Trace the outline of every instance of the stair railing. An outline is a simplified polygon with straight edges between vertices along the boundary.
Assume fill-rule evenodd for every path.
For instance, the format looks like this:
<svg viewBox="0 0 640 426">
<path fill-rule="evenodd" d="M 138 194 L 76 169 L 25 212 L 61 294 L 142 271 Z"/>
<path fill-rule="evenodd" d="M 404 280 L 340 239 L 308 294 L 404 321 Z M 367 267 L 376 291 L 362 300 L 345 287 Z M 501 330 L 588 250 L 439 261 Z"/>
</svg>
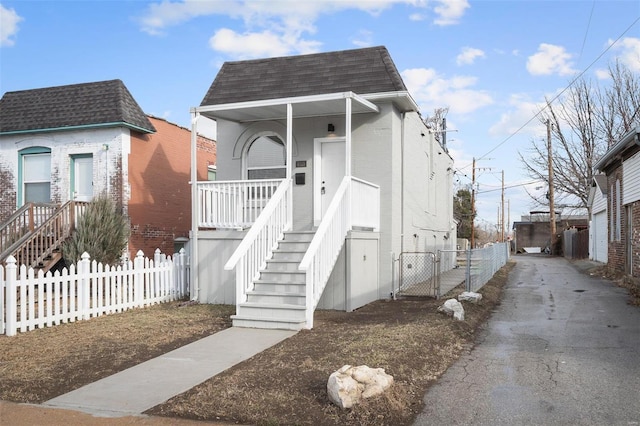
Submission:
<svg viewBox="0 0 640 426">
<path fill-rule="evenodd" d="M 313 314 L 331 274 L 349 231 L 356 227 L 378 231 L 380 219 L 379 210 L 380 203 L 379 186 L 350 176 L 345 176 L 328 207 L 316 232 L 300 264 L 298 269 L 306 272 L 306 328 L 313 328 Z"/>
<path fill-rule="evenodd" d="M 291 229 L 292 195 L 291 179 L 285 179 L 280 184 L 231 257 L 224 266 L 224 270 L 236 270 L 236 304 L 242 303 L 247 300 L 247 292 L 253 289 L 253 281 L 258 278 L 260 269 L 266 265 L 266 260 L 272 257 L 273 250 L 277 247 L 278 241 L 283 238 L 285 231 Z"/>
<path fill-rule="evenodd" d="M 7 220 L 0 224 L 0 258 L 8 248 L 21 239 L 27 234 L 35 229 L 43 223 L 57 210 L 59 206 L 55 204 L 45 203 L 37 203 L 29 202 L 24 205 L 13 213 Z"/>
<path fill-rule="evenodd" d="M 38 227 L 24 235 L 0 254 L 0 261 L 3 261 L 10 254 L 16 258 L 17 264 L 23 264 L 29 267 L 35 268 L 42 264 L 46 258 L 50 256 L 61 247 L 63 241 L 70 236 L 76 225 L 76 215 L 82 213 L 87 203 L 74 201 L 69 201 L 59 208 L 43 222 Z"/>
</svg>

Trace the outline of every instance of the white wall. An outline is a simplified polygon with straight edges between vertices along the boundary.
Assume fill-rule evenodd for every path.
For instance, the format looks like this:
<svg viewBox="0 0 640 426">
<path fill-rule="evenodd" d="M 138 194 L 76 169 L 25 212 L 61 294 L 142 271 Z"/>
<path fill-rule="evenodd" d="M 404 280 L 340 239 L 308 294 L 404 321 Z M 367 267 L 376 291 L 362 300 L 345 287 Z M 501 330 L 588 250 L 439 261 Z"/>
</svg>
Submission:
<svg viewBox="0 0 640 426">
<path fill-rule="evenodd" d="M 623 162 L 623 204 L 628 204 L 640 200 L 640 152 L 639 152 Z"/>
<path fill-rule="evenodd" d="M 122 157 L 123 167 L 123 181 L 127 183 L 128 169 L 128 155 L 130 151 L 130 137 L 129 130 L 122 128 L 103 128 L 101 129 L 66 131 L 60 131 L 38 134 L 9 135 L 1 137 L 0 150 L 0 167 L 7 168 L 12 171 L 15 178 L 14 191 L 18 191 L 18 151 L 32 147 L 45 147 L 51 149 L 51 195 L 55 202 L 64 203 L 70 199 L 71 156 L 81 154 L 93 154 L 93 174 L 94 194 L 102 193 L 107 187 L 107 173 L 112 174 L 116 169 L 118 158 Z M 125 196 L 125 201 L 128 200 L 128 187 L 123 188 Z M 108 150 L 103 149 L 104 145 L 108 146 Z"/>
</svg>

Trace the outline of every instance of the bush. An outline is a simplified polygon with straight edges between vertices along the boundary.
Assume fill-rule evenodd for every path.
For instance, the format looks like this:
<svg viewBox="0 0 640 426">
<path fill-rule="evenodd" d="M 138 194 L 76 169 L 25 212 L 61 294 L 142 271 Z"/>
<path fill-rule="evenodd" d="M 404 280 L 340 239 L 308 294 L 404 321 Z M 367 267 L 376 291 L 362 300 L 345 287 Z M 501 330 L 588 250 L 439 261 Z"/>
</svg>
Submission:
<svg viewBox="0 0 640 426">
<path fill-rule="evenodd" d="M 68 265 L 78 262 L 85 251 L 90 255 L 92 260 L 106 264 L 113 265 L 118 263 L 127 245 L 129 234 L 129 227 L 126 217 L 118 212 L 112 200 L 106 196 L 102 195 L 97 197 L 88 205 L 84 214 L 78 220 L 76 230 L 72 235 L 63 245 L 63 254 L 65 261 Z"/>
</svg>

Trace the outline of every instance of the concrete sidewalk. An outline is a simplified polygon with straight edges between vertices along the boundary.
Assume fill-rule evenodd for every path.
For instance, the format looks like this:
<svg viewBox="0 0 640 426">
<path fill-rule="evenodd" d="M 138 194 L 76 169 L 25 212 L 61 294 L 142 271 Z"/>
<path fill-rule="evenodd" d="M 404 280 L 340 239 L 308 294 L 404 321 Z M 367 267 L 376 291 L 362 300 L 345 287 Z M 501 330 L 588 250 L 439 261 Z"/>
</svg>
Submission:
<svg viewBox="0 0 640 426">
<path fill-rule="evenodd" d="M 195 386 L 289 337 L 295 335 L 296 331 L 255 329 L 233 327 L 200 340 L 78 389 L 45 402 L 44 406 L 76 410 L 97 416 L 108 417 L 118 417 L 139 414 Z"/>
</svg>

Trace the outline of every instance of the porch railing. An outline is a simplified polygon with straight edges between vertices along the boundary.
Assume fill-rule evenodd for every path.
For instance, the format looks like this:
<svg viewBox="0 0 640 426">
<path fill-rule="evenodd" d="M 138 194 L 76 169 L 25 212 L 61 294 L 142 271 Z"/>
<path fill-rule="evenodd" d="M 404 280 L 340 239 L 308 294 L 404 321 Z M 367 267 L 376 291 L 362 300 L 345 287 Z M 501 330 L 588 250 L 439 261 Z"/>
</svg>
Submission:
<svg viewBox="0 0 640 426">
<path fill-rule="evenodd" d="M 17 241 L 46 221 L 57 209 L 59 205 L 44 203 L 30 203 L 24 205 L 13 213 L 9 218 L 0 225 L 0 254 L 4 252 Z"/>
<path fill-rule="evenodd" d="M 283 238 L 284 232 L 291 229 L 292 191 L 291 178 L 282 181 L 267 203 L 259 216 L 231 257 L 224 266 L 224 270 L 236 270 L 236 304 L 247 301 L 247 292 L 253 289 L 253 280 L 258 278 L 261 267 L 265 266 L 267 259 L 271 257 L 273 251 L 277 246 L 278 240 Z"/>
<path fill-rule="evenodd" d="M 375 231 L 379 230 L 379 207 L 380 203 L 379 186 L 373 184 L 360 179 L 347 176 L 343 179 L 322 220 L 298 269 L 306 272 L 306 328 L 313 328 L 313 315 L 343 245 L 348 232 L 355 227 L 369 228 Z"/>
<path fill-rule="evenodd" d="M 197 183 L 198 189 L 199 204 L 198 221 L 199 227 L 206 228 L 217 228 L 240 229 L 246 228 L 254 224 L 279 186 L 284 181 L 281 179 L 269 180 L 219 181 L 202 181 Z"/>
</svg>

